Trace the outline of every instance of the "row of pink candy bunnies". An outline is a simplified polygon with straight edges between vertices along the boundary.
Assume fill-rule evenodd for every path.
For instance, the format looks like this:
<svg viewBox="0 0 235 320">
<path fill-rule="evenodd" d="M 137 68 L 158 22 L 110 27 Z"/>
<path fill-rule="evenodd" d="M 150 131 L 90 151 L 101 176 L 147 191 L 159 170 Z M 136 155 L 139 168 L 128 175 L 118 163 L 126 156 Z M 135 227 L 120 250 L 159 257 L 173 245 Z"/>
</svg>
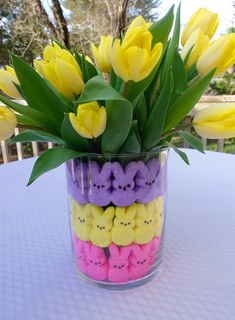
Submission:
<svg viewBox="0 0 235 320">
<path fill-rule="evenodd" d="M 77 264 L 80 272 L 95 280 L 100 281 L 107 280 L 114 283 L 119 283 L 140 278 L 147 274 L 151 267 L 156 257 L 160 244 L 160 237 L 154 237 L 149 243 L 142 245 L 133 244 L 126 246 L 120 247 L 112 243 L 107 249 L 106 255 L 105 253 L 105 249 L 95 246 L 90 242 L 81 240 L 73 234 L 73 241 L 76 259 Z M 105 257 L 109 255 L 109 258 Z"/>
</svg>

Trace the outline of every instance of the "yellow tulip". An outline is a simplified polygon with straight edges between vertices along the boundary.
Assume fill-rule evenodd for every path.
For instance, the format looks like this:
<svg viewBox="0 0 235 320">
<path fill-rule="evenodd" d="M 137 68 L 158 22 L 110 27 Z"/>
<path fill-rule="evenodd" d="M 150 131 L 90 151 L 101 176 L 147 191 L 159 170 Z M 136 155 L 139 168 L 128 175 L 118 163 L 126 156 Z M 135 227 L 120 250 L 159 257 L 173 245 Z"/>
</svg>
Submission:
<svg viewBox="0 0 235 320">
<path fill-rule="evenodd" d="M 78 106 L 77 115 L 73 113 L 69 113 L 69 118 L 72 125 L 75 131 L 81 136 L 87 138 L 95 138 L 101 135 L 104 131 L 106 127 L 107 117 L 105 108 L 102 106 L 101 108 L 99 105 L 96 101 L 93 101 L 93 102 L 82 104 Z"/>
<path fill-rule="evenodd" d="M 187 60 L 186 67 L 186 68 L 190 68 L 193 64 L 195 64 L 201 55 L 204 50 L 209 46 L 209 41 L 210 43 L 209 37 L 204 35 L 199 29 L 197 29 L 190 35 L 185 44 L 181 53 L 182 60 L 183 59 L 184 59 L 188 53 L 191 48 L 193 47 L 189 56 Z"/>
<path fill-rule="evenodd" d="M 148 30 L 151 24 L 152 23 L 147 23 L 142 16 L 137 16 L 131 23 L 128 27 L 127 32 L 126 30 L 126 35 L 134 29 L 138 27 L 143 27 L 147 30 Z"/>
<path fill-rule="evenodd" d="M 1 70 L 0 68 L 0 90 L 1 90 L 6 94 L 11 97 L 17 99 L 21 99 L 21 95 L 20 94 L 16 88 L 14 84 L 14 83 L 19 84 L 15 71 L 12 67 L 8 66 L 5 66 L 6 70 L 2 68 Z"/>
<path fill-rule="evenodd" d="M 131 30 L 126 34 L 122 43 L 121 43 L 119 39 L 115 40 L 113 46 L 111 53 L 111 58 L 112 66 L 116 74 L 120 77 L 126 82 L 132 80 L 135 82 L 141 81 L 147 77 L 153 69 L 157 63 L 162 53 L 162 43 L 156 43 L 152 49 L 152 34 L 144 26 L 140 26 L 135 28 Z"/>
<path fill-rule="evenodd" d="M 203 109 L 197 112 L 193 120 L 193 124 L 196 131 L 200 136 L 211 139 L 222 139 L 235 137 L 235 103 L 221 103 L 214 106 Z"/>
<path fill-rule="evenodd" d="M 4 140 L 10 138 L 13 133 L 15 128 L 17 124 L 17 120 L 15 115 L 13 111 L 12 111 L 8 108 L 4 106 L 0 106 L 0 140 Z"/>
<path fill-rule="evenodd" d="M 112 68 L 111 63 L 111 46 L 112 48 L 113 37 L 110 35 L 106 36 L 101 36 L 101 40 L 99 46 L 97 47 L 93 44 L 91 44 L 91 48 L 94 59 L 97 66 L 102 72 L 110 72 Z"/>
<path fill-rule="evenodd" d="M 183 47 L 189 37 L 196 29 L 200 29 L 204 35 L 208 36 L 210 40 L 211 39 L 215 32 L 218 26 L 219 22 L 218 14 L 216 14 L 205 8 L 200 8 L 193 14 L 185 27 L 181 37 L 181 43 Z"/>
<path fill-rule="evenodd" d="M 216 68 L 215 77 L 222 73 L 235 63 L 235 33 L 232 33 L 224 35 L 215 41 L 203 52 L 198 61 L 196 67 L 200 75 L 202 76 L 208 73 L 212 69 Z"/>
<path fill-rule="evenodd" d="M 44 49 L 43 56 L 43 60 L 34 60 L 34 66 L 37 71 L 44 77 L 60 92 L 67 97 L 72 97 L 76 95 L 80 94 L 84 86 L 81 69 L 72 54 L 68 51 L 59 47 L 55 42 L 53 45 L 49 45 Z"/>
</svg>

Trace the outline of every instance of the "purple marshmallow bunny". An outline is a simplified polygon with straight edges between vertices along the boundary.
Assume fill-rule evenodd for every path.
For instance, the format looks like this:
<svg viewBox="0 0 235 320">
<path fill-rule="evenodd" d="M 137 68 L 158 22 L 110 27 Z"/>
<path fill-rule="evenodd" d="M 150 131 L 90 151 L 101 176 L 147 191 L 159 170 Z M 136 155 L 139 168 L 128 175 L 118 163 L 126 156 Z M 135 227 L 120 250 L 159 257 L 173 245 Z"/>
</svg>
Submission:
<svg viewBox="0 0 235 320">
<path fill-rule="evenodd" d="M 153 158 L 146 163 L 145 165 L 142 161 L 138 161 L 138 171 L 136 177 L 137 197 L 137 201 L 143 203 L 147 203 L 151 201 L 156 197 L 160 195 L 162 192 L 161 184 L 162 184 L 161 170 L 161 166 L 159 160 L 155 158 Z"/>
<path fill-rule="evenodd" d="M 112 197 L 112 202 L 117 206 L 128 206 L 134 203 L 136 200 L 135 182 L 134 180 L 137 170 L 137 163 L 133 161 L 126 165 L 125 169 L 123 169 L 123 168 L 119 162 L 113 162 L 112 166 L 112 170 L 114 178 L 112 184 L 113 188 Z"/>
<path fill-rule="evenodd" d="M 67 180 L 68 190 L 69 194 L 80 204 L 84 204 L 88 202 L 88 190 L 87 169 L 87 164 L 84 163 L 79 160 L 71 160 L 66 162 L 66 168 Z"/>
<path fill-rule="evenodd" d="M 111 201 L 111 162 L 106 162 L 102 167 L 97 163 L 93 161 L 90 161 L 89 164 L 90 184 L 88 196 L 90 202 L 93 204 L 100 206 L 104 206 L 108 205 Z"/>
</svg>

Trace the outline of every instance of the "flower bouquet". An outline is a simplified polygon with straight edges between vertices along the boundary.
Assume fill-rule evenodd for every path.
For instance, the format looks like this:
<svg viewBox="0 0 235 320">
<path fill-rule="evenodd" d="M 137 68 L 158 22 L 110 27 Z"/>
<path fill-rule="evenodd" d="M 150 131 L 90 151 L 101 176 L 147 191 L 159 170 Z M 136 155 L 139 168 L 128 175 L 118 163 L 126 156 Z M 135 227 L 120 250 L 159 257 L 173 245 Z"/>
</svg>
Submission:
<svg viewBox="0 0 235 320">
<path fill-rule="evenodd" d="M 182 50 L 179 50 L 180 30 L 180 6 L 175 15 L 173 6 L 163 18 L 155 22 L 147 22 L 139 15 L 116 40 L 110 35 L 101 37 L 100 45 L 91 44 L 94 61 L 74 50 L 69 51 L 55 40 L 43 50 L 43 59 L 34 61 L 34 68 L 20 58 L 11 53 L 12 67 L 8 66 L 0 71 L 0 87 L 5 94 L 16 99 L 24 99 L 27 103 L 27 107 L 0 94 L 0 99 L 7 107 L 0 107 L 0 139 L 10 138 L 16 125 L 27 130 L 14 137 L 11 142 L 47 141 L 55 143 L 53 148 L 44 152 L 36 161 L 29 180 L 29 185 L 41 175 L 65 162 L 67 177 L 70 208 L 71 234 L 75 267 L 82 277 L 94 283 L 107 287 L 121 288 L 138 285 L 147 281 L 160 271 L 163 254 L 167 163 L 168 148 L 172 148 L 188 163 L 187 155 L 174 146 L 173 137 L 179 136 L 196 149 L 203 152 L 202 140 L 186 131 L 193 125 L 198 135 L 209 138 L 229 138 L 235 136 L 235 106 L 212 107 L 198 112 L 191 123 L 185 124 L 183 120 L 198 101 L 213 77 L 221 73 L 235 62 L 235 33 L 227 34 L 212 42 L 211 39 L 218 25 L 218 16 L 206 9 L 199 9 L 190 19 L 181 36 Z"/>
</svg>

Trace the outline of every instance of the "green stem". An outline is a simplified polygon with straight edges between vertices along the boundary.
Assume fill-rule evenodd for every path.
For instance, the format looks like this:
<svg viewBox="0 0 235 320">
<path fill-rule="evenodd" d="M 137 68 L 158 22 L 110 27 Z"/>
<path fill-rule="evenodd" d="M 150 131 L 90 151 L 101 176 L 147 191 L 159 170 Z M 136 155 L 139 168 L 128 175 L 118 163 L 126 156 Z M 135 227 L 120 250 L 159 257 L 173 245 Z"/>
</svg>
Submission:
<svg viewBox="0 0 235 320">
<path fill-rule="evenodd" d="M 129 82 L 125 82 L 122 94 L 124 98 L 125 97 L 126 98 L 128 91 Z"/>
<path fill-rule="evenodd" d="M 192 123 L 191 122 L 187 124 L 185 124 L 183 125 L 171 130 L 167 132 L 161 136 L 160 141 L 173 134 L 183 129 L 189 128 L 192 127 Z"/>
</svg>

